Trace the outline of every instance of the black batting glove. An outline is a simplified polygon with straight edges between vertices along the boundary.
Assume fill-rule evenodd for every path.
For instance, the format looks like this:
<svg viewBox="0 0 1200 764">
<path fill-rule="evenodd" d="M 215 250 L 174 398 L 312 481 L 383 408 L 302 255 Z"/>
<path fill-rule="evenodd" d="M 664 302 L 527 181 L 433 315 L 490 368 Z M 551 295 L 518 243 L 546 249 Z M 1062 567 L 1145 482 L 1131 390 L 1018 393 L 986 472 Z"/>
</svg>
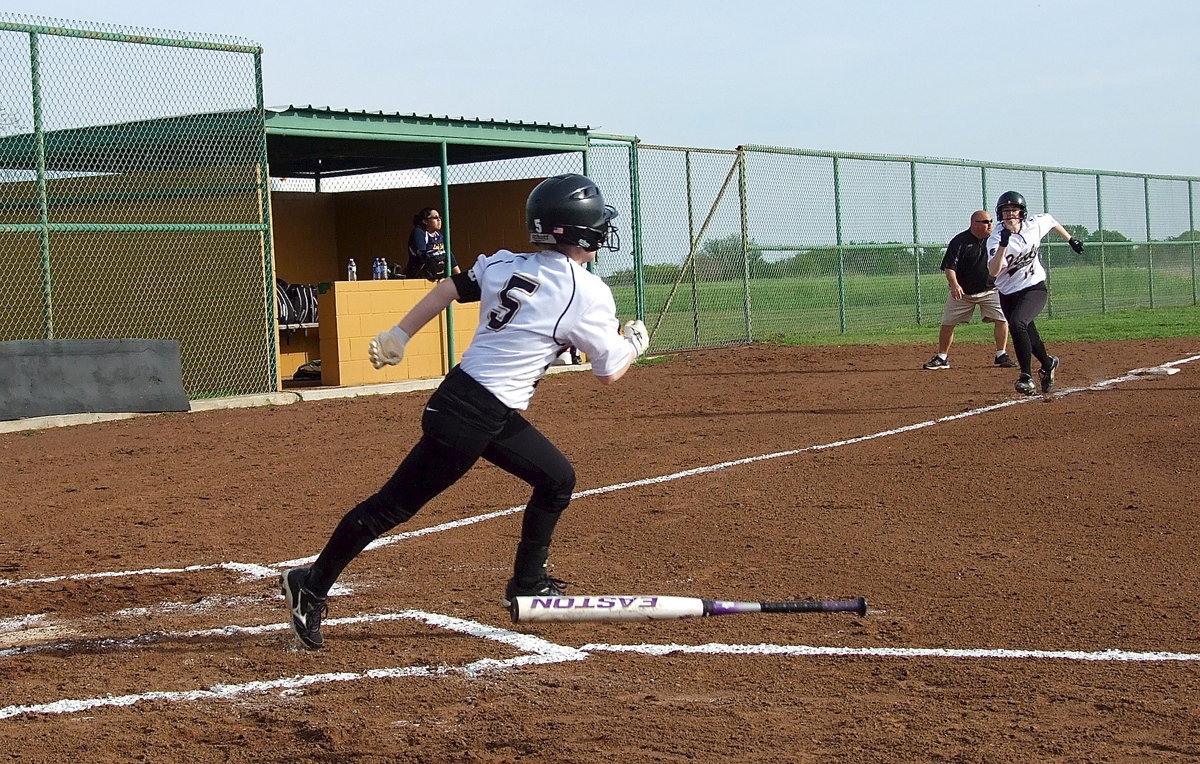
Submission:
<svg viewBox="0 0 1200 764">
<path fill-rule="evenodd" d="M 1011 231 L 1006 227 L 1002 227 L 999 238 L 999 243 L 1000 247 L 1007 247 L 1011 235 Z"/>
<path fill-rule="evenodd" d="M 1071 248 L 1076 254 L 1082 254 L 1084 250 L 1083 243 L 1077 239 L 1072 237 L 1068 240 L 1068 244 Z"/>
</svg>

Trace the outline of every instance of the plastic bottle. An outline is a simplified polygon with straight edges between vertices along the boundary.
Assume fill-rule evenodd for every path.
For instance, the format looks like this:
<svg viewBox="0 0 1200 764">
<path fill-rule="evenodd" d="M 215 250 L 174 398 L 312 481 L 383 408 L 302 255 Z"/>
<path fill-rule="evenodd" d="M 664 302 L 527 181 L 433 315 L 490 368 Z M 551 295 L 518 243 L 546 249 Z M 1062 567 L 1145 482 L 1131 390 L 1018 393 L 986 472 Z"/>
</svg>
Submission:
<svg viewBox="0 0 1200 764">
<path fill-rule="evenodd" d="M 376 257 L 373 262 L 373 268 L 372 279 L 377 280 L 381 278 L 381 258 Z"/>
<path fill-rule="evenodd" d="M 390 279 L 390 272 L 388 264 L 386 258 L 380 257 L 381 278 L 386 279 Z"/>
<path fill-rule="evenodd" d="M 348 262 L 347 277 L 349 281 L 357 281 L 357 267 L 354 259 L 350 258 Z"/>
</svg>

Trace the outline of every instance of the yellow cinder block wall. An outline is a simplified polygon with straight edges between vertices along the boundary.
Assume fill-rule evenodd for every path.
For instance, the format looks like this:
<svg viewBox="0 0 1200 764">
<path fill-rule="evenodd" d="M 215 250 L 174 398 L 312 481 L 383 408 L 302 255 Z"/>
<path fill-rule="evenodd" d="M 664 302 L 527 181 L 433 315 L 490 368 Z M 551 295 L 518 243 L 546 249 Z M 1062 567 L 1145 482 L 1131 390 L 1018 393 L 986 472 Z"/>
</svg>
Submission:
<svg viewBox="0 0 1200 764">
<path fill-rule="evenodd" d="M 394 326 L 433 286 L 428 280 L 396 281 L 363 281 L 334 283 L 331 289 L 320 296 L 322 384 L 341 386 L 372 384 L 439 377 L 449 372 L 445 349 L 448 336 L 446 312 L 430 323 L 408 341 L 404 358 L 399 364 L 378 370 L 371 365 L 368 353 L 370 341 L 381 332 Z M 451 308 L 454 313 L 455 362 L 460 359 L 476 329 L 478 320 L 478 304 L 455 305 Z"/>
</svg>

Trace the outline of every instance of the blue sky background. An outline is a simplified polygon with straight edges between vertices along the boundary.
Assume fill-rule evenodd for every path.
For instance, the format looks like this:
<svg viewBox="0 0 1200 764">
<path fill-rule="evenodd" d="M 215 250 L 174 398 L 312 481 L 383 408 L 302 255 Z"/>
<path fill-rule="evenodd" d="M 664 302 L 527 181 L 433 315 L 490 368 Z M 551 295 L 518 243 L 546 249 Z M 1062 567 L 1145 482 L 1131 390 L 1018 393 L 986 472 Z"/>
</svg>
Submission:
<svg viewBox="0 0 1200 764">
<path fill-rule="evenodd" d="M 1200 76 L 1200 4 L 1149 0 L 1134 4 L 1104 0 L 989 3 L 929 2 L 735 2 L 626 0 L 592 3 L 534 0 L 407 2 L 268 2 L 217 0 L 174 4 L 141 0 L 12 0 L 4 11 L 48 19 L 93 21 L 130 27 L 232 35 L 262 44 L 266 104 L 306 104 L 342 108 L 585 125 L 602 132 L 638 136 L 646 143 L 712 148 L 750 144 L 1162 174 L 1200 176 L 1195 92 Z"/>
</svg>

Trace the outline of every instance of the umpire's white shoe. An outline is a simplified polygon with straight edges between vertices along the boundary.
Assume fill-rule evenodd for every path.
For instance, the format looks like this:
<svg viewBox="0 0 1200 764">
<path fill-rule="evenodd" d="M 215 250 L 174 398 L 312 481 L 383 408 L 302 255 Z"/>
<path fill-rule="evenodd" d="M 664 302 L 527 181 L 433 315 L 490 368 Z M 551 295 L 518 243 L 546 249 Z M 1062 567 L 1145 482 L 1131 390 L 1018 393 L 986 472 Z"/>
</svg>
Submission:
<svg viewBox="0 0 1200 764">
<path fill-rule="evenodd" d="M 323 645 L 323 637 L 320 630 L 321 621 L 327 610 L 327 599 L 315 595 L 305 587 L 310 568 L 305 567 L 289 570 L 282 574 L 280 580 L 281 592 L 287 601 L 291 616 L 292 628 L 299 642 L 305 647 L 312 650 L 320 649 Z"/>
</svg>

